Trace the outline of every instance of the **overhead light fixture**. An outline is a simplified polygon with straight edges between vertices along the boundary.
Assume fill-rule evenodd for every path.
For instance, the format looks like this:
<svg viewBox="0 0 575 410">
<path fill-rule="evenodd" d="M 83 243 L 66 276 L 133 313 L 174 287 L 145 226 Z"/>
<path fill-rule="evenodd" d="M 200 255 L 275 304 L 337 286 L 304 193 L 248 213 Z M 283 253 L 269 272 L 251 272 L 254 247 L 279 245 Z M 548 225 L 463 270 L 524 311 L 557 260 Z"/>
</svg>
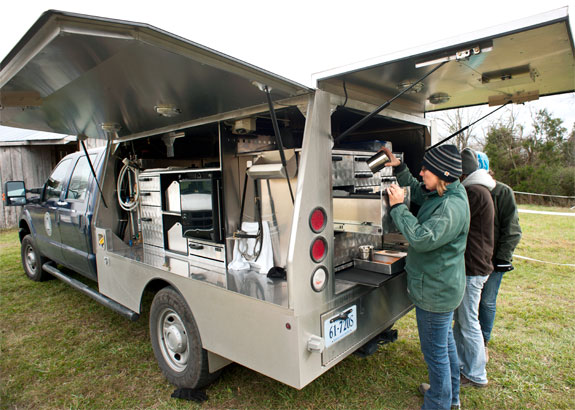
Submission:
<svg viewBox="0 0 575 410">
<path fill-rule="evenodd" d="M 260 82 L 254 80 L 253 82 L 252 80 L 252 85 L 258 88 L 260 91 L 265 92 L 265 91 L 266 85 L 270 93 L 272 89 L 272 87 L 267 86 L 267 85 Z"/>
<path fill-rule="evenodd" d="M 429 96 L 428 101 L 432 104 L 436 105 L 438 104 L 442 104 L 447 102 L 450 100 L 450 96 L 446 93 L 440 92 L 433 94 Z"/>
<path fill-rule="evenodd" d="M 420 92 L 423 88 L 424 86 L 423 82 L 419 82 L 415 84 L 414 83 L 413 81 L 408 80 L 402 82 L 397 85 L 397 90 L 402 91 L 408 88 L 413 85 L 413 87 L 407 92 L 410 93 L 416 93 Z"/>
<path fill-rule="evenodd" d="M 112 133 L 117 132 L 121 129 L 121 125 L 117 123 L 109 122 L 107 123 L 101 123 L 100 126 L 102 130 L 108 133 Z"/>
<path fill-rule="evenodd" d="M 181 109 L 172 104 L 159 104 L 154 107 L 154 108 L 157 114 L 161 116 L 168 117 L 174 117 L 182 113 Z"/>
<path fill-rule="evenodd" d="M 417 68 L 438 64 L 444 62 L 455 60 L 462 60 L 470 57 L 476 55 L 486 52 L 490 52 L 493 48 L 491 44 L 489 44 L 482 47 L 478 45 L 474 47 L 457 51 L 453 54 L 449 54 L 440 56 L 434 59 L 418 63 L 414 66 Z"/>
</svg>

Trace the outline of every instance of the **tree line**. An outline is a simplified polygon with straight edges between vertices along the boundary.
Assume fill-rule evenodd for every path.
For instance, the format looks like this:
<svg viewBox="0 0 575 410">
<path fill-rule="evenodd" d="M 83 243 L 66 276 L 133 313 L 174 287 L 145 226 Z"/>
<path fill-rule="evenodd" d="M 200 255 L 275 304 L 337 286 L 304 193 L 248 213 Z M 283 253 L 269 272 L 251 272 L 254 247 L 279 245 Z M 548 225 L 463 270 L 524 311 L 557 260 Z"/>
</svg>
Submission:
<svg viewBox="0 0 575 410">
<path fill-rule="evenodd" d="M 453 142 L 460 150 L 468 146 L 486 152 L 490 161 L 490 169 L 494 174 L 496 179 L 510 186 L 516 191 L 550 195 L 575 196 L 575 123 L 570 133 L 564 126 L 561 119 L 553 117 L 545 108 L 532 114 L 532 126 L 528 129 L 522 124 L 518 123 L 512 111 L 489 125 L 483 139 L 477 139 L 472 127 L 454 138 Z M 482 111 L 470 109 L 464 110 L 459 109 L 446 112 L 436 118 L 452 133 L 481 117 Z"/>
<path fill-rule="evenodd" d="M 516 124 L 513 118 L 502 119 L 490 125 L 487 131 L 485 143 L 483 149 L 490 160 L 490 168 L 494 173 L 497 179 L 509 185 L 516 191 L 553 195 L 575 196 L 575 124 L 569 134 L 567 128 L 563 127 L 561 119 L 552 117 L 545 108 L 536 112 L 533 118 L 532 129 L 526 134 L 524 126 Z"/>
</svg>

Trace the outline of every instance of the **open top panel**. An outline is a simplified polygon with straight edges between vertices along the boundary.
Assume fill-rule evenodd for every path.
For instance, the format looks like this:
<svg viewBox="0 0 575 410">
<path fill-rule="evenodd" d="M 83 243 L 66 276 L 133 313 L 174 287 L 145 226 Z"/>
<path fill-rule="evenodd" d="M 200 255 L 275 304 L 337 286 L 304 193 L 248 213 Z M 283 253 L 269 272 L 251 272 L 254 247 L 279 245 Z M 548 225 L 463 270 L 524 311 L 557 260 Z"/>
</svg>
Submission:
<svg viewBox="0 0 575 410">
<path fill-rule="evenodd" d="M 522 102 L 543 96 L 575 91 L 575 59 L 574 45 L 566 7 L 551 12 L 422 47 L 319 73 L 314 76 L 318 87 L 324 90 L 358 99 L 369 98 L 372 102 L 381 104 L 415 82 L 414 87 L 394 103 L 391 107 L 403 106 L 410 111 L 419 113 L 484 104 L 498 105 L 509 101 Z M 421 82 L 417 81 L 444 61 L 448 62 Z"/>
</svg>

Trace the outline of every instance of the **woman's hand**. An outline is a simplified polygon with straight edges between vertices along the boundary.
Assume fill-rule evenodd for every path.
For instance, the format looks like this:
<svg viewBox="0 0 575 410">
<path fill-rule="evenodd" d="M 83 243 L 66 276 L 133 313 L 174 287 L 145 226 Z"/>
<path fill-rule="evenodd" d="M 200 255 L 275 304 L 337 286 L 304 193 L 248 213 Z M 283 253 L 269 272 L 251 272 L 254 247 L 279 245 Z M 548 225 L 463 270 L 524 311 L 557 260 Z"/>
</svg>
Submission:
<svg viewBox="0 0 575 410">
<path fill-rule="evenodd" d="M 387 192 L 389 197 L 389 201 L 390 207 L 404 202 L 405 194 L 404 189 L 395 184 L 392 184 L 388 189 L 387 187 Z"/>
<path fill-rule="evenodd" d="M 387 147 L 382 147 L 380 150 L 380 151 L 384 151 L 388 158 L 389 158 L 389 162 L 386 163 L 385 166 L 390 166 L 394 167 L 399 165 L 401 164 L 400 160 L 396 157 L 394 155 Z"/>
</svg>

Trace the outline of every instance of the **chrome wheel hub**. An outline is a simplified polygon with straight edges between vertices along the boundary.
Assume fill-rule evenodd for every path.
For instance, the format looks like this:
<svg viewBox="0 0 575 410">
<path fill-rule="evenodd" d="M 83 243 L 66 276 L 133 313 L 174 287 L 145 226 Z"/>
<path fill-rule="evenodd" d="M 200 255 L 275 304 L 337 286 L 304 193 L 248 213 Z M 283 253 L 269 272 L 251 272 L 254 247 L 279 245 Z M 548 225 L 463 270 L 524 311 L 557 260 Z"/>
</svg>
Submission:
<svg viewBox="0 0 575 410">
<path fill-rule="evenodd" d="M 31 272 L 35 272 L 37 267 L 36 255 L 31 245 L 26 246 L 25 255 L 26 264 L 29 269 Z"/>
<path fill-rule="evenodd" d="M 189 353 L 189 343 L 187 331 L 182 320 L 174 310 L 167 308 L 160 315 L 158 320 L 157 335 L 162 354 L 168 365 L 174 370 L 178 372 L 184 371 L 188 363 Z"/>
</svg>

